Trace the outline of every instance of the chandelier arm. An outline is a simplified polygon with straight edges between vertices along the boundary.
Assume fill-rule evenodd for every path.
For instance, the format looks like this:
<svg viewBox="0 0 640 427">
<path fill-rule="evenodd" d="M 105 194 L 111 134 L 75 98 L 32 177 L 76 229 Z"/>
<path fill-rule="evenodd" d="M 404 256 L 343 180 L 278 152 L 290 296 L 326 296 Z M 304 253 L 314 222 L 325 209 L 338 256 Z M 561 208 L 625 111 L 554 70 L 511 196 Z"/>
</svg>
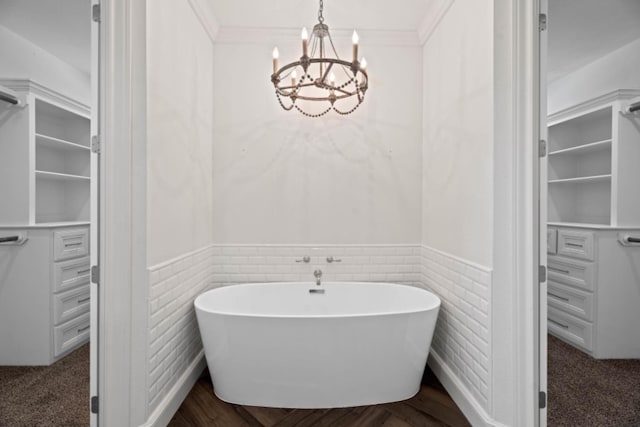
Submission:
<svg viewBox="0 0 640 427">
<path fill-rule="evenodd" d="M 329 65 L 324 73 L 321 77 L 321 82 L 325 84 L 327 76 L 328 76 L 330 71 L 333 66 L 333 63 L 329 63 Z"/>
<path fill-rule="evenodd" d="M 279 95 L 289 96 L 290 94 L 283 91 L 287 90 L 305 88 L 303 87 L 317 86 L 313 83 L 306 83 L 304 84 L 300 84 L 293 86 L 292 85 L 288 86 L 276 87 L 277 91 L 281 94 Z"/>
</svg>

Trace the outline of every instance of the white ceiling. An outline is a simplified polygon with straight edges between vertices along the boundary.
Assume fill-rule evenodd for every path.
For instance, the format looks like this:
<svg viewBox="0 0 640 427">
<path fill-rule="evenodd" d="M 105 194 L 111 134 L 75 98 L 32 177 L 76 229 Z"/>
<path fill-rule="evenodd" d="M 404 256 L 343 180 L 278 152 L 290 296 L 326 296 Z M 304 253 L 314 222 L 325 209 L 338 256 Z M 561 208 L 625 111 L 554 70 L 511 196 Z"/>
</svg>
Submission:
<svg viewBox="0 0 640 427">
<path fill-rule="evenodd" d="M 616 49 L 640 37 L 640 0 L 550 0 L 548 69 L 550 81 L 575 70 Z M 0 0 L 0 25 L 4 26 L 77 68 L 88 73 L 90 68 L 90 0 Z M 416 31 L 434 4 L 434 0 L 405 0 L 383 1 L 361 0 L 324 0 L 324 22 L 334 29 L 370 29 L 400 31 Z M 315 0 L 208 0 L 220 27 L 289 28 L 310 27 L 316 22 L 319 2 Z"/>
<path fill-rule="evenodd" d="M 580 68 L 612 51 L 640 38 L 640 0 L 549 0 L 549 27 L 548 76 L 549 80 L 554 80 L 564 75 Z"/>
<path fill-rule="evenodd" d="M 354 0 L 324 0 L 324 14 L 325 22 L 330 28 L 341 29 L 347 29 L 408 30 L 413 31 L 417 30 L 434 0 L 396 0 L 390 1 Z M 312 27 L 317 21 L 319 6 L 319 0 L 249 0 L 239 1 L 209 0 L 216 19 L 222 27 L 285 28 L 293 28 Z"/>
<path fill-rule="evenodd" d="M 0 0 L 0 24 L 80 70 L 89 74 L 90 66 L 90 45 L 91 5 L 90 0 Z"/>
</svg>

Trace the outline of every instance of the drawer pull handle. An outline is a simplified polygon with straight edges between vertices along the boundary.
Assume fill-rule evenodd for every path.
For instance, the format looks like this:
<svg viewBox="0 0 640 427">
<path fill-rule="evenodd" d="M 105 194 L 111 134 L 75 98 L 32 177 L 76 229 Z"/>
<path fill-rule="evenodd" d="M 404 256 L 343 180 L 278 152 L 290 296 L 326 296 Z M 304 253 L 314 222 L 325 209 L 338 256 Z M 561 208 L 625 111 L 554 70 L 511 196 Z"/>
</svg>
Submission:
<svg viewBox="0 0 640 427">
<path fill-rule="evenodd" d="M 75 243 L 65 243 L 65 248 L 71 247 L 80 246 L 84 243 L 80 242 L 77 242 Z"/>
<path fill-rule="evenodd" d="M 88 302 L 90 299 L 90 297 L 85 297 L 87 298 L 80 299 L 76 302 L 79 304 L 86 302 Z"/>
<path fill-rule="evenodd" d="M 90 327 L 90 325 L 77 329 L 77 332 L 78 334 L 83 332 L 89 329 Z"/>
<path fill-rule="evenodd" d="M 81 270 L 77 271 L 77 275 L 79 275 L 88 274 L 90 271 L 90 269 L 83 269 L 85 270 Z"/>
<path fill-rule="evenodd" d="M 558 322 L 551 319 L 548 319 L 548 321 L 564 329 L 569 329 L 569 326 Z"/>
<path fill-rule="evenodd" d="M 561 269 L 554 267 L 548 266 L 548 269 L 552 271 L 559 272 L 565 274 L 570 274 L 570 271 Z"/>
<path fill-rule="evenodd" d="M 548 296 L 549 295 L 553 297 L 567 302 L 570 301 L 569 298 L 562 297 L 558 295 L 554 294 L 550 292 L 548 292 Z"/>
<path fill-rule="evenodd" d="M 567 242 L 566 245 L 568 246 L 580 248 L 583 248 L 584 245 L 580 244 L 572 243 Z"/>
</svg>

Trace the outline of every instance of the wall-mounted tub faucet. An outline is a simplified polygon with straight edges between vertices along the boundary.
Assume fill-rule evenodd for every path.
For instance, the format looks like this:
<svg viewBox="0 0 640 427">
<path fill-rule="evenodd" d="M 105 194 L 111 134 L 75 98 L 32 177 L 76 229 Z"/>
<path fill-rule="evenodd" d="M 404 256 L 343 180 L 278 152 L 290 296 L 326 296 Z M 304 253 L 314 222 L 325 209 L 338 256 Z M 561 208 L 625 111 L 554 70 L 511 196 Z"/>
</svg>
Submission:
<svg viewBox="0 0 640 427">
<path fill-rule="evenodd" d="M 314 271 L 314 275 L 316 279 L 316 285 L 319 286 L 321 285 L 322 270 L 318 269 Z"/>
</svg>

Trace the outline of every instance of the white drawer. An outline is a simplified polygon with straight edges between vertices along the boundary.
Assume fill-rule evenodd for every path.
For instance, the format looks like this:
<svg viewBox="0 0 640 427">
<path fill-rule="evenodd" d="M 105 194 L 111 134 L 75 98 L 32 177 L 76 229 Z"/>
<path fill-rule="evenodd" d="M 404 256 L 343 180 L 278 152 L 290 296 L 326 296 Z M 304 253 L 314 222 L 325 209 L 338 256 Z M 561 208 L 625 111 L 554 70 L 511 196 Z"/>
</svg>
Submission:
<svg viewBox="0 0 640 427">
<path fill-rule="evenodd" d="M 85 286 L 57 294 L 53 294 L 54 324 L 57 325 L 72 319 L 82 314 L 89 312 L 90 304 L 90 289 L 89 285 L 85 285 Z"/>
<path fill-rule="evenodd" d="M 60 262 L 53 264 L 54 292 L 57 292 L 73 288 L 90 282 L 90 257 L 84 257 L 82 258 Z"/>
<path fill-rule="evenodd" d="M 54 248 L 54 261 L 57 261 L 89 255 L 89 232 L 88 228 L 79 228 L 77 229 L 71 229 L 55 231 L 53 240 Z"/>
<path fill-rule="evenodd" d="M 594 264 L 586 262 L 565 258 L 554 256 L 549 256 L 547 261 L 548 279 L 557 282 L 573 286 L 590 291 L 594 291 Z"/>
<path fill-rule="evenodd" d="M 550 254 L 555 255 L 557 252 L 557 231 L 556 229 L 548 228 L 547 231 L 547 253 Z"/>
<path fill-rule="evenodd" d="M 54 358 L 88 341 L 90 333 L 90 314 L 87 313 L 83 315 L 67 322 L 59 326 L 54 327 Z"/>
<path fill-rule="evenodd" d="M 554 335 L 576 346 L 591 352 L 593 346 L 593 325 L 589 322 L 580 319 L 551 307 L 548 307 L 548 331 Z"/>
<path fill-rule="evenodd" d="M 557 245 L 557 254 L 587 260 L 594 260 L 594 234 L 590 232 L 563 229 L 558 230 Z"/>
<path fill-rule="evenodd" d="M 548 304 L 551 306 L 588 321 L 593 321 L 594 300 L 593 293 L 588 292 L 558 283 L 553 281 L 548 281 Z"/>
</svg>

